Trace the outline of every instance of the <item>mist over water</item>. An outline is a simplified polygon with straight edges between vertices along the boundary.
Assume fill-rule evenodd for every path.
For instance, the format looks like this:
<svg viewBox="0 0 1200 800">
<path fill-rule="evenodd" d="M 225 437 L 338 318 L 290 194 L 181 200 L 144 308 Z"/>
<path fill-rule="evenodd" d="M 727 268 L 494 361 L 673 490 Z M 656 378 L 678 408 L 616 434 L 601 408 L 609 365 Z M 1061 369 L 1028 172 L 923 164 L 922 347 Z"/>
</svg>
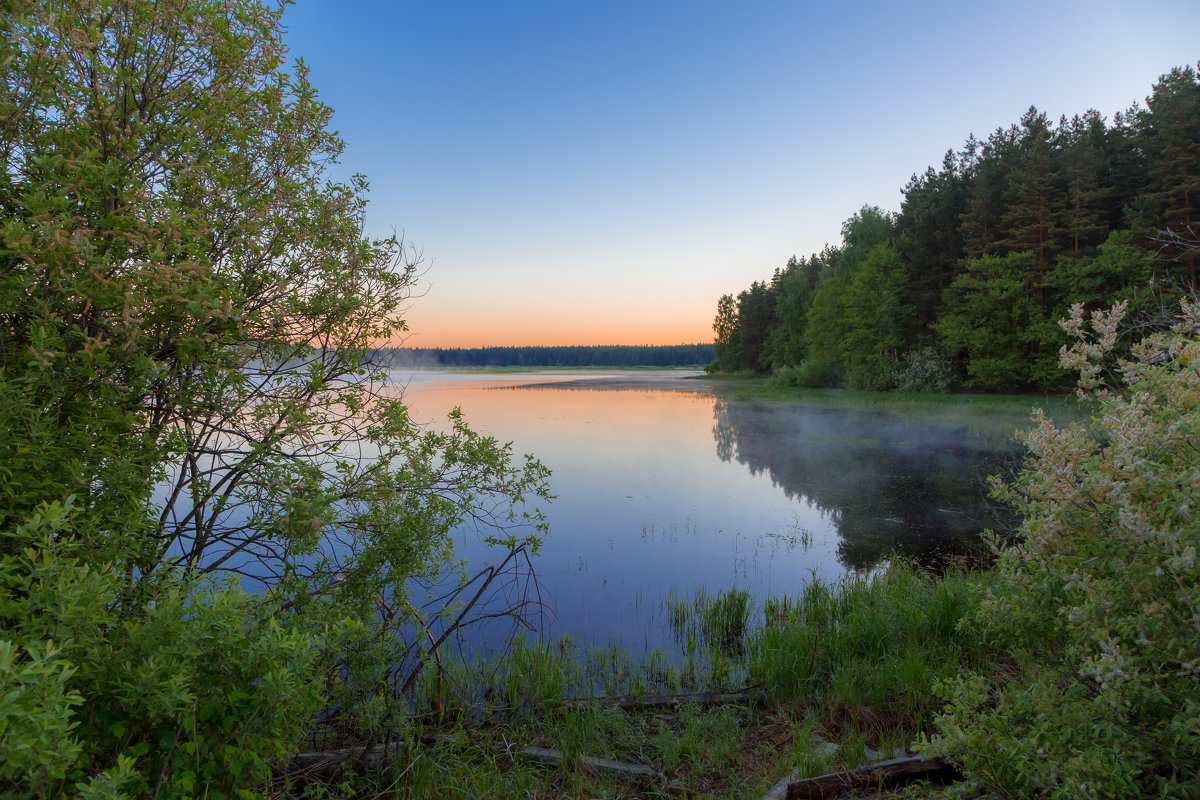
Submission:
<svg viewBox="0 0 1200 800">
<path fill-rule="evenodd" d="M 932 567 L 977 550 L 981 530 L 1008 528 L 1013 517 L 987 498 L 986 476 L 1012 470 L 1021 455 L 1011 433 L 1028 422 L 1023 413 L 982 422 L 978 415 L 922 420 L 900 413 L 728 398 L 717 383 L 684 379 L 680 372 L 467 374 L 432 372 L 398 375 L 415 418 L 433 423 L 457 405 L 472 428 L 513 444 L 514 454 L 532 453 L 551 468 L 555 500 L 546 510 L 552 530 L 536 562 L 539 579 L 556 612 L 543 631 L 548 636 L 568 634 L 587 644 L 619 643 L 635 652 L 672 643 L 663 618 L 663 601 L 673 592 L 688 597 L 698 590 L 745 589 L 760 601 L 768 594 L 794 593 L 815 574 L 826 579 L 878 566 L 895 553 Z M 473 563 L 486 556 L 470 531 L 463 531 L 456 547 Z"/>
</svg>

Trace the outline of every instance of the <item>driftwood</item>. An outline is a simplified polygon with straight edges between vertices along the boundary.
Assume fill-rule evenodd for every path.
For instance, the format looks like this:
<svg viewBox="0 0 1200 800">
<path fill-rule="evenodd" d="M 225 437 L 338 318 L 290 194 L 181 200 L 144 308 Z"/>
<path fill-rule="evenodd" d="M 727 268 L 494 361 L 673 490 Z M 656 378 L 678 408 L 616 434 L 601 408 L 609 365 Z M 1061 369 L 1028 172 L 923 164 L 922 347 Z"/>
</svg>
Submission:
<svg viewBox="0 0 1200 800">
<path fill-rule="evenodd" d="M 922 779 L 949 780 L 958 777 L 957 771 L 940 757 L 923 758 L 919 756 L 908 756 L 875 763 L 850 772 L 832 774 L 792 782 L 787 785 L 786 800 L 824 800 L 835 797 L 845 791 L 858 788 L 873 788 L 877 786 L 892 787 Z"/>
<path fill-rule="evenodd" d="M 583 757 L 582 762 L 587 769 L 596 772 L 623 778 L 648 779 L 655 779 L 660 776 L 656 771 L 649 767 L 642 765 L 629 764 L 612 760 L 592 757 Z M 559 751 L 541 748 L 528 747 L 514 753 L 514 757 L 535 762 L 556 765 L 562 763 L 563 757 Z"/>
<path fill-rule="evenodd" d="M 298 754 L 277 774 L 309 779 L 330 778 L 348 767 L 369 772 L 394 760 L 404 749 L 402 744 L 377 745 Z M 568 705 L 583 705 L 593 703 L 603 708 L 642 709 L 669 708 L 691 703 L 701 707 L 709 707 L 747 702 L 752 686 L 731 692 L 706 692 L 638 697 L 626 695 L 579 699 L 568 701 Z M 592 757 L 584 757 L 583 762 L 585 767 L 597 772 L 628 778 L 656 778 L 660 775 L 652 768 Z M 561 762 L 563 756 L 558 751 L 529 747 L 511 753 L 515 758 L 544 763 L 556 764 Z M 511 752 L 503 748 L 496 748 L 497 753 Z"/>
<path fill-rule="evenodd" d="M 593 703 L 602 708 L 619 708 L 627 710 L 643 709 L 666 708 L 689 704 L 705 707 L 742 703 L 748 700 L 751 686 L 731 692 L 706 692 L 665 695 L 652 695 L 641 697 L 630 695 L 623 695 L 592 698 L 581 698 L 567 701 L 567 705 L 584 705 Z"/>
<path fill-rule="evenodd" d="M 294 756 L 284 774 L 277 775 L 310 780 L 332 778 L 345 769 L 352 768 L 365 771 L 372 771 L 394 760 L 405 747 L 400 744 L 390 744 L 306 753 Z M 594 772 L 630 779 L 656 779 L 660 774 L 650 767 L 594 757 L 582 757 L 584 767 Z M 564 759 L 559 751 L 544 748 L 528 747 L 514 752 L 504 747 L 497 746 L 490 748 L 497 755 L 510 754 L 515 759 L 554 765 L 562 763 Z"/>
<path fill-rule="evenodd" d="M 388 745 L 375 745 L 317 752 L 304 753 L 294 756 L 284 771 L 287 776 L 308 779 L 331 778 L 344 769 L 351 768 L 366 771 L 372 771 L 392 761 L 405 748 L 400 742 Z"/>
</svg>

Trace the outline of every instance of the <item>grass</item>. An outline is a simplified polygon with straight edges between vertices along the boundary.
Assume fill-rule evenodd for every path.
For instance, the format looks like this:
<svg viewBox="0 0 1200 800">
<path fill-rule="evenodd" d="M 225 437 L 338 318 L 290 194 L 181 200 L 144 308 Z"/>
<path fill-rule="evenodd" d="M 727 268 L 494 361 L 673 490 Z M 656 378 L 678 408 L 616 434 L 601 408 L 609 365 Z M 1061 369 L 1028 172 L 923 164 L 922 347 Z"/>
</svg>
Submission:
<svg viewBox="0 0 1200 800">
<path fill-rule="evenodd" d="M 1027 416 L 1032 407 L 1044 408 L 1049 416 L 1077 417 L 1089 414 L 1089 407 L 1083 404 L 1072 394 L 1021 394 L 1017 395 L 960 393 L 944 394 L 889 391 L 879 392 L 844 389 L 821 389 L 770 385 L 765 378 L 739 374 L 722 379 L 737 387 L 731 394 L 736 399 L 759 399 L 782 400 L 811 405 L 903 411 L 908 416 L 919 418 L 936 418 L 957 410 L 968 410 L 972 413 L 1018 414 Z M 719 375 L 707 377 L 720 380 Z"/>
<path fill-rule="evenodd" d="M 957 624 L 989 579 L 987 574 L 953 572 L 937 577 L 900 564 L 874 575 L 831 582 L 812 579 L 791 596 L 772 597 L 759 606 L 742 590 L 669 597 L 663 606 L 671 627 L 692 646 L 682 664 L 670 664 L 661 652 L 635 658 L 615 647 L 581 648 L 570 639 L 553 642 L 519 641 L 503 655 L 454 667 L 420 697 L 425 706 L 398 727 L 406 748 L 389 771 L 355 781 L 353 794 L 376 797 L 758 797 L 784 774 L 807 776 L 860 765 L 876 752 L 890 753 L 929 732 L 938 703 L 933 686 L 965 667 L 979 668 L 995 657 Z M 628 711 L 579 700 L 600 693 L 642 696 L 684 690 L 722 688 L 745 681 L 754 687 L 746 703 L 705 708 L 695 705 Z M 586 768 L 585 757 L 607 758 L 653 768 L 661 776 L 650 781 L 599 775 Z M 558 766 L 533 765 L 516 758 L 517 750 L 531 746 L 555 749 L 564 757 Z"/>
</svg>

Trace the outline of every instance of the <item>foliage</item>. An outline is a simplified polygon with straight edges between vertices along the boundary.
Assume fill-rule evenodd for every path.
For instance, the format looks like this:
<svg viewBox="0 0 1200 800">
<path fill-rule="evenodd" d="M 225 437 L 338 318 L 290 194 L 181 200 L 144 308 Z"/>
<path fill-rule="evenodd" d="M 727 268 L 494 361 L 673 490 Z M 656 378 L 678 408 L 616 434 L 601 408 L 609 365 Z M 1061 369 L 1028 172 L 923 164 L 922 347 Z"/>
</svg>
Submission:
<svg viewBox="0 0 1200 800">
<path fill-rule="evenodd" d="M 893 387 L 901 354 L 911 338 L 915 323 L 915 313 L 904 297 L 906 274 L 897 247 L 891 242 L 885 241 L 873 247 L 856 271 L 847 294 L 844 345 L 848 383 L 851 389 L 888 389 Z"/>
<path fill-rule="evenodd" d="M 1185 236 L 1197 223 L 1196 198 L 1200 196 L 1200 72 L 1187 65 L 1159 77 L 1144 108 L 1135 105 L 1108 122 L 1094 109 L 1056 123 L 1032 106 L 1017 123 L 980 139 L 970 136 L 961 150 L 947 152 L 939 171 L 931 167 L 907 183 L 899 215 L 866 205 L 843 223 L 840 242 L 807 259 L 793 260 L 767 284 L 756 282 L 739 299 L 765 289 L 775 300 L 773 320 L 756 314 L 753 331 L 735 315 L 726 317 L 722 342 L 753 342 L 750 355 L 732 368 L 765 371 L 805 365 L 801 373 L 789 373 L 801 385 L 887 390 L 903 379 L 903 354 L 935 348 L 953 359 L 967 386 L 984 391 L 1064 390 L 1056 353 L 1063 339 L 1054 323 L 1078 300 L 1106 306 L 1123 299 L 1137 300 L 1132 310 L 1144 311 L 1157 302 L 1159 291 L 1195 290 L 1200 256 L 1191 248 L 1178 246 L 1170 232 Z M 754 348 L 764 340 L 765 358 Z"/>
<path fill-rule="evenodd" d="M 765 605 L 766 625 L 749 637 L 746 646 L 749 681 L 761 688 L 766 702 L 800 699 L 832 728 L 851 724 L 859 728 L 904 730 L 911 736 L 924 729 L 938 705 L 933 690 L 935 680 L 952 678 L 963 665 L 980 664 L 991 654 L 956 623 L 973 605 L 974 586 L 986 578 L 949 572 L 938 578 L 898 562 L 876 576 L 853 576 L 834 583 L 813 578 L 796 597 L 777 597 Z"/>
<path fill-rule="evenodd" d="M 130 795 L 163 792 L 168 796 L 189 796 L 203 786 L 212 796 L 231 796 L 238 787 L 254 786 L 270 776 L 269 762 L 292 747 L 320 706 L 319 665 L 340 634 L 304 628 L 296 621 L 273 618 L 270 609 L 228 586 L 198 577 L 162 583 L 153 597 L 133 610 L 119 600 L 129 584 L 108 565 L 88 566 L 78 546 L 61 541 L 73 523 L 73 502 L 49 504 L 18 529 L 4 532 L 5 543 L 15 552 L 0 568 L 0 617 L 4 622 L 0 680 L 14 688 L 7 694 L 9 730 L 3 740 L 0 776 L 8 796 L 25 797 L 92 791 L 106 784 Z M 12 641 L 21 642 L 30 658 L 13 659 Z"/>
<path fill-rule="evenodd" d="M 521 580 L 543 527 L 535 502 L 548 498 L 545 467 L 470 429 L 456 411 L 441 431 L 417 428 L 370 348 L 404 334 L 403 311 L 417 276 L 418 259 L 400 240 L 364 238 L 365 179 L 329 179 L 342 147 L 301 63 L 286 67 L 280 6 L 199 0 L 46 3 L 14 0 L 0 17 L 0 418 L 0 635 L 4 684 L 13 703 L 0 778 L 28 796 L 112 794 L 188 796 L 204 784 L 212 797 L 258 790 L 271 762 L 289 753 L 324 708 L 323 729 L 341 735 L 370 733 L 404 705 L 410 678 L 470 613 L 470 592 L 499 580 Z M 500 550 L 506 568 L 467 575 L 453 558 L 450 531 L 468 522 Z M 56 731 L 54 747 L 40 750 L 36 739 Z"/>
<path fill-rule="evenodd" d="M 732 295 L 726 294 L 721 297 L 718 303 L 718 311 L 713 323 L 715 334 L 715 360 L 721 372 L 733 372 L 742 368 L 741 337 L 737 305 Z"/>
<path fill-rule="evenodd" d="M 970 773 L 1003 791 L 1024 797 L 1196 796 L 1200 788 L 1193 765 L 1200 762 L 1200 695 L 1197 691 L 1200 650 L 1196 622 L 1200 599 L 1196 554 L 1200 541 L 1194 506 L 1200 490 L 1200 306 L 1184 300 L 1180 320 L 1169 330 L 1150 334 L 1133 346 L 1130 358 L 1111 361 L 1125 304 L 1092 315 L 1089 335 L 1082 304 L 1061 324 L 1076 342 L 1062 350 L 1063 366 L 1080 372 L 1079 393 L 1100 403 L 1092 421 L 1058 429 L 1039 411 L 1025 436 L 1030 453 L 1025 470 L 1012 485 L 997 485 L 996 496 L 1015 504 L 1024 517 L 1018 542 L 998 552 L 997 581 L 964 626 L 1018 656 L 1018 671 L 1008 679 L 989 679 L 980 673 L 945 682 L 947 701 L 935 747 L 961 760 Z M 1122 385 L 1110 388 L 1105 382 L 1113 368 Z"/>
<path fill-rule="evenodd" d="M 962 353 L 967 367 L 968 384 L 985 390 L 1008 391 L 1023 389 L 1030 385 L 1050 385 L 1055 370 L 1044 363 L 1046 331 L 1043 302 L 1035 280 L 1035 256 L 1031 251 L 1003 256 L 986 256 L 968 260 L 964 272 L 947 288 L 944 315 L 935 327 L 950 354 Z"/>
<path fill-rule="evenodd" d="M 958 381 L 957 371 L 953 361 L 931 347 L 926 347 L 907 352 L 896 374 L 895 389 L 902 392 L 912 392 L 945 393 L 954 388 Z"/>
</svg>

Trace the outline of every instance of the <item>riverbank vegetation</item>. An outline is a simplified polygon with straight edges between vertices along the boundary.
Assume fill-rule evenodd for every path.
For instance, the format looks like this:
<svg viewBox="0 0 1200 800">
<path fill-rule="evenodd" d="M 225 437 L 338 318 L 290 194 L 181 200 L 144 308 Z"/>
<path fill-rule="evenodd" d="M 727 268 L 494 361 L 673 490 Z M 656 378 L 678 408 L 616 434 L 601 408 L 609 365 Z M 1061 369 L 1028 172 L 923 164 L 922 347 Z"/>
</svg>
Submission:
<svg viewBox="0 0 1200 800">
<path fill-rule="evenodd" d="M 1094 110 L 1055 122 L 1033 107 L 1016 123 L 947 153 L 941 166 L 914 176 L 904 188 L 900 212 L 893 214 L 867 205 L 844 222 L 841 242 L 808 257 L 792 258 L 769 278 L 719 300 L 714 325 L 717 353 L 713 369 L 771 374 L 780 385 L 934 392 L 964 388 L 989 392 L 1069 389 L 1071 378 L 1058 364 L 1058 350 L 1067 341 L 1056 323 L 1079 301 L 1100 309 L 1125 300 L 1132 318 L 1163 322 L 1182 287 L 1195 288 L 1200 257 L 1185 244 L 1200 217 L 1200 128 L 1200 75 L 1187 65 L 1159 77 L 1146 101 L 1106 120 Z"/>
<path fill-rule="evenodd" d="M 535 796 L 563 795 L 760 797 L 781 775 L 804 778 L 910 748 L 958 763 L 965 781 L 938 794 L 916 786 L 903 796 L 1190 797 L 1200 791 L 1192 765 L 1200 758 L 1197 615 L 1200 581 L 1195 562 L 1200 536 L 1193 505 L 1200 492 L 1200 371 L 1200 307 L 1185 301 L 1174 327 L 1139 339 L 1126 359 L 1113 357 L 1124 307 L 1086 317 L 1080 306 L 1063 325 L 1075 343 L 1064 351 L 1064 366 L 1080 373 L 1080 391 L 1097 405 L 1092 417 L 1058 428 L 1039 412 L 1026 436 L 1030 452 L 1021 476 L 993 491 L 1021 511 L 1022 523 L 1007 539 L 993 537 L 994 569 L 930 574 L 900 562 L 832 584 L 813 579 L 792 596 L 770 598 L 759 608 L 738 590 L 665 600 L 664 612 L 687 653 L 681 664 L 653 657 L 638 661 L 616 651 L 581 651 L 566 642 L 517 647 L 490 668 L 459 672 L 460 685 L 486 674 L 494 701 L 476 707 L 460 693 L 452 710 L 436 701 L 440 722 L 419 746 L 419 719 L 408 729 L 414 738 L 392 774 L 398 796 L 418 796 L 434 787 L 469 786 L 471 791 L 519 790 Z M 744 693 L 705 705 L 712 697 L 698 694 L 660 708 L 662 694 L 741 687 Z M 529 766 L 521 755 L 530 744 L 558 754 L 556 767 Z M 624 694 L 633 712 L 589 695 Z M 584 755 L 620 761 L 628 770 L 614 773 Z"/>
<path fill-rule="evenodd" d="M 400 333 L 416 260 L 400 240 L 362 237 L 366 182 L 327 177 L 342 147 L 300 64 L 286 67 L 279 9 L 248 1 L 48 3 L 19 0 L 0 19 L 0 223 L 0 793 L 13 798 L 564 796 L 747 796 L 785 776 L 859 765 L 877 751 L 913 746 L 952 758 L 977 785 L 1003 795 L 1076 797 L 1196 796 L 1200 741 L 1196 498 L 1200 495 L 1200 310 L 1186 302 L 1176 326 L 1122 341 L 1115 313 L 1067 315 L 1065 367 L 1079 372 L 1095 415 L 1066 429 L 1038 419 L 1022 477 L 995 491 L 1022 513 L 1022 527 L 996 548 L 994 571 L 929 574 L 901 563 L 832 584 L 814 580 L 759 607 L 737 589 L 665 602 L 683 658 L 520 638 L 495 657 L 454 659 L 445 645 L 470 621 L 499 614 L 518 623 L 541 602 L 528 567 L 545 529 L 538 505 L 550 499 L 545 467 L 472 430 L 456 411 L 445 433 L 420 429 L 381 387 L 387 376 L 369 348 Z M 450 533 L 469 523 L 498 555 L 475 574 L 454 558 Z M 296 767 L 300 752 L 335 751 L 352 771 L 323 777 Z M 1165 79 L 1148 114 L 1162 114 L 1196 79 L 1185 69 Z M 1167 116 L 1143 145 L 1149 165 L 1171 141 Z M 388 757 L 354 775 L 358 755 L 374 745 Z M 1176 263 L 1188 268 L 1200 249 L 1180 239 Z"/>
</svg>

